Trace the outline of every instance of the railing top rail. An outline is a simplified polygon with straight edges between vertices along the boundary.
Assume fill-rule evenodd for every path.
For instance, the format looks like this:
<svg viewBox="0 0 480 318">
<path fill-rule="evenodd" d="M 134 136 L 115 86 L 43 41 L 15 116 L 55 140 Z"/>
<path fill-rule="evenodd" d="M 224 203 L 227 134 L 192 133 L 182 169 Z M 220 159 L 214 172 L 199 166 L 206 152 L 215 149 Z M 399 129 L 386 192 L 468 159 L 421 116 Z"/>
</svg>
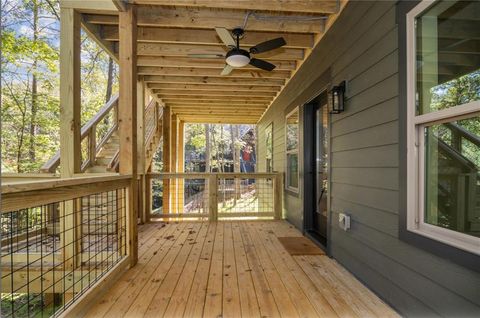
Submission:
<svg viewBox="0 0 480 318">
<path fill-rule="evenodd" d="M 89 120 L 81 129 L 81 138 L 82 140 L 87 137 L 89 130 L 94 126 L 98 124 L 108 113 L 114 106 L 118 104 L 119 94 L 115 94 L 99 111 L 96 115 Z M 47 172 L 53 172 L 59 166 L 60 162 L 60 151 L 57 151 L 40 169 L 40 171 Z"/>
<path fill-rule="evenodd" d="M 147 175 L 151 178 L 159 178 L 163 179 L 174 178 L 187 178 L 192 179 L 196 178 L 200 179 L 204 178 L 208 178 L 212 176 L 216 176 L 218 178 L 269 178 L 276 177 L 282 174 L 279 172 L 269 172 L 271 173 L 266 172 L 248 173 L 222 173 L 210 172 L 212 173 L 202 172 L 195 173 L 189 172 L 184 173 L 150 173 Z"/>
<path fill-rule="evenodd" d="M 84 125 L 81 130 L 81 137 L 82 139 L 86 137 L 87 133 L 91 128 L 99 123 L 108 113 L 118 102 L 119 96 L 118 94 L 115 94 L 105 105 L 101 107 L 99 111 Z"/>
<path fill-rule="evenodd" d="M 131 181 L 131 176 L 127 175 L 118 176 L 84 177 L 47 181 L 37 181 L 13 184 L 2 186 L 2 198 L 1 213 L 6 213 L 29 208 L 38 207 L 52 203 L 70 200 L 98 193 L 112 191 L 128 187 Z"/>
<path fill-rule="evenodd" d="M 94 184 L 103 182 L 118 181 L 131 179 L 131 175 L 110 175 L 108 176 L 92 176 L 82 177 L 66 178 L 51 180 L 28 181 L 22 182 L 17 182 L 13 184 L 6 184 L 1 186 L 1 191 L 2 195 L 17 193 L 23 193 L 31 191 L 61 189 L 61 188 Z"/>
<path fill-rule="evenodd" d="M 470 141 L 476 145 L 476 146 L 480 146 L 480 138 L 476 135 L 472 133 L 466 129 L 462 127 L 457 124 L 451 123 L 446 123 L 445 125 L 452 130 L 456 131 L 457 132 L 464 138 Z"/>
</svg>

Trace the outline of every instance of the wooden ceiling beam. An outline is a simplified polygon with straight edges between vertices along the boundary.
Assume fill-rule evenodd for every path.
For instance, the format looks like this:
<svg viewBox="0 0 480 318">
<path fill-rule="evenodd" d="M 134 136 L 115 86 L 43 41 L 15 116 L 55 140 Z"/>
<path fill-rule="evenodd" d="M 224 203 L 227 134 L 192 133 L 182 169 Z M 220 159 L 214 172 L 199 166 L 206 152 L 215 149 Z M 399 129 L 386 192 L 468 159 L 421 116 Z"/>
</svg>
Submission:
<svg viewBox="0 0 480 318">
<path fill-rule="evenodd" d="M 187 90 L 196 91 L 198 95 L 208 91 L 215 92 L 219 92 L 227 90 L 238 92 L 244 92 L 259 93 L 263 92 L 276 94 L 281 88 L 277 86 L 243 86 L 233 87 L 230 85 L 206 85 L 192 84 L 170 83 L 151 83 L 147 86 L 151 89 L 161 89 L 170 90 L 170 89 L 179 91 L 183 90 Z"/>
<path fill-rule="evenodd" d="M 188 57 L 189 54 L 206 54 L 225 55 L 228 51 L 227 47 L 222 47 L 210 45 L 177 44 L 170 44 L 166 45 L 161 43 L 139 43 L 137 47 L 137 53 L 141 56 L 173 56 Z M 289 61 L 302 60 L 304 57 L 304 53 L 303 49 L 282 48 L 259 54 L 255 54 L 254 57 L 269 60 L 284 60 Z M 221 61 L 224 62 L 224 58 L 217 58 Z"/>
<path fill-rule="evenodd" d="M 201 29 L 180 29 L 149 27 L 139 27 L 138 30 L 137 40 L 140 42 L 159 43 L 176 43 L 208 45 L 224 46 L 217 34 L 213 29 L 209 30 Z M 287 43 L 285 48 L 313 48 L 314 38 L 313 34 L 295 33 L 266 32 L 248 31 L 241 40 L 241 47 L 250 47 L 262 42 L 279 37 L 283 37 Z M 118 41 L 119 37 L 118 26 L 104 25 L 102 28 L 102 35 L 105 40 L 112 41 Z"/>
<path fill-rule="evenodd" d="M 240 1 L 222 0 L 149 0 L 133 0 L 133 3 L 143 5 L 163 5 L 182 6 L 206 8 L 224 8 L 240 10 L 253 10 L 288 12 L 301 12 L 308 13 L 329 14 L 338 12 L 337 0 L 321 0 L 323 1 L 313 0 L 302 1 L 294 0 L 260 0 L 244 0 Z"/>
<path fill-rule="evenodd" d="M 118 10 L 113 1 L 109 0 L 98 1 L 72 0 L 60 0 L 59 3 L 61 8 L 67 8 L 74 9 L 80 12 L 96 12 L 96 13 L 100 12 L 104 13 L 107 12 L 111 13 L 118 12 Z"/>
<path fill-rule="evenodd" d="M 247 11 L 223 9 L 206 9 L 189 7 L 157 6 L 139 6 L 137 10 L 138 12 L 138 26 L 161 27 L 168 27 L 210 29 L 214 26 L 221 26 L 228 29 L 232 29 L 243 23 Z M 292 20 L 292 16 L 286 20 L 283 14 L 276 12 L 268 12 L 269 19 L 257 19 L 250 17 L 248 24 L 248 30 L 280 32 L 307 33 L 322 33 L 325 25 L 325 17 L 320 15 L 304 14 L 297 20 Z M 118 24 L 118 16 L 108 15 L 88 14 L 86 17 L 88 22 L 96 24 L 105 24 L 114 25 Z"/>
<path fill-rule="evenodd" d="M 156 95 L 162 99 L 171 100 L 177 99 L 175 100 L 192 100 L 193 102 L 206 100 L 211 101 L 229 101 L 233 102 L 240 101 L 248 101 L 256 103 L 265 103 L 272 100 L 272 97 L 267 96 L 257 97 L 251 97 L 245 94 L 241 96 L 228 96 L 228 92 L 223 96 L 219 96 L 197 95 L 191 95 L 185 94 L 187 95 L 169 94 L 158 94 Z"/>
<path fill-rule="evenodd" d="M 196 111 L 205 109 L 206 110 L 232 110 L 239 109 L 263 111 L 267 108 L 263 106 L 262 107 L 258 106 L 245 105 L 239 106 L 220 106 L 212 105 L 208 106 L 202 105 L 174 105 L 170 108 L 173 109 L 178 109 L 183 110 L 185 109 L 190 110 L 194 110 Z"/>
<path fill-rule="evenodd" d="M 204 68 L 194 68 L 172 67 L 151 67 L 141 66 L 137 68 L 138 75 L 163 75 L 186 76 L 200 76 L 225 77 L 220 74 L 221 70 L 220 69 Z M 228 77 L 257 78 L 278 78 L 285 79 L 290 77 L 290 71 L 281 71 L 275 70 L 271 72 L 259 70 L 260 71 L 241 69 L 235 69 Z"/>
<path fill-rule="evenodd" d="M 211 59 L 196 59 L 181 57 L 165 57 L 139 56 L 137 60 L 137 66 L 148 66 L 171 67 L 195 67 L 208 68 L 223 69 L 225 65 L 225 61 L 218 59 L 219 60 Z M 297 63 L 294 61 L 289 61 L 269 60 L 270 64 L 271 63 L 277 66 L 275 70 L 295 70 Z M 242 68 L 244 70 L 257 70 L 259 69 L 252 66 L 248 65 Z"/>
<path fill-rule="evenodd" d="M 255 85 L 278 86 L 283 86 L 285 81 L 282 79 L 274 79 L 252 78 L 247 79 L 245 78 L 236 78 L 226 77 L 222 78 L 216 77 L 199 77 L 177 76 L 149 75 L 143 77 L 146 83 L 184 83 L 209 84 L 232 85 L 236 86 Z"/>
<path fill-rule="evenodd" d="M 178 118 L 186 123 L 195 123 L 230 124 L 255 124 L 259 121 L 259 117 L 254 117 L 248 116 L 250 117 L 236 116 L 227 116 L 223 117 L 212 115 L 214 116 L 201 117 L 193 115 L 179 115 Z"/>
<path fill-rule="evenodd" d="M 267 106 L 269 101 L 272 99 L 262 100 L 256 100 L 231 97 L 210 96 L 210 97 L 195 98 L 188 96 L 168 96 L 158 95 L 166 104 L 175 103 L 206 104 L 226 104 L 230 103 L 238 105 L 250 105 Z"/>
<path fill-rule="evenodd" d="M 276 96 L 276 92 L 267 92 L 245 91 L 235 91 L 231 86 L 225 90 L 214 90 L 208 91 L 190 90 L 168 89 L 152 89 L 152 91 L 160 95 L 165 96 L 173 95 L 176 96 L 185 96 L 199 95 L 203 97 L 208 97 L 208 98 L 216 96 L 221 97 L 243 97 L 252 98 L 270 99 Z"/>
<path fill-rule="evenodd" d="M 211 100 L 205 99 L 200 100 L 196 99 L 184 99 L 162 98 L 162 101 L 169 106 L 178 105 L 207 105 L 205 106 L 212 105 L 220 105 L 218 106 L 227 105 L 238 106 L 247 105 L 263 107 L 267 107 L 269 103 L 268 101 L 259 101 L 237 100 L 222 99 L 214 100 L 216 99 Z"/>
</svg>

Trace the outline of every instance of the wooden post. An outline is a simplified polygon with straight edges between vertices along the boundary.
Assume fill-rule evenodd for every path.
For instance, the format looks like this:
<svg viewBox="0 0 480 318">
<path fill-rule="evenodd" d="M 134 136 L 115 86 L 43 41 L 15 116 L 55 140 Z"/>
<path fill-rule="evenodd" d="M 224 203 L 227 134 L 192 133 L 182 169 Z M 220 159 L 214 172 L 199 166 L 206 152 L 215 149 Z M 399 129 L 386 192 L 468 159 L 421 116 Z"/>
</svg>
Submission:
<svg viewBox="0 0 480 318">
<path fill-rule="evenodd" d="M 171 121 L 171 145 L 170 168 L 170 172 L 177 172 L 178 140 L 178 116 L 173 113 Z M 172 178 L 170 182 L 170 213 L 178 213 L 178 191 L 177 187 L 178 183 L 178 179 Z"/>
<path fill-rule="evenodd" d="M 72 9 L 61 8 L 60 61 L 60 170 L 62 178 L 73 177 L 75 173 L 81 172 L 81 105 L 80 48 L 80 14 Z M 75 228 L 76 218 L 75 213 L 77 213 L 74 200 L 69 200 L 60 205 L 60 236 L 64 262 L 64 268 L 67 270 L 73 270 L 75 265 L 75 255 L 82 251 L 76 251 L 76 246 L 74 243 L 76 233 Z M 72 295 L 65 295 L 67 298 L 72 297 Z"/>
<path fill-rule="evenodd" d="M 89 154 L 88 152 L 89 158 L 89 164 L 90 166 L 94 166 L 95 165 L 96 151 L 96 126 L 92 126 L 89 132 L 88 138 L 89 148 Z"/>
<path fill-rule="evenodd" d="M 76 173 L 80 173 L 81 165 L 81 96 L 80 52 L 80 14 L 72 9 L 61 8 L 61 24 L 60 47 L 60 171 L 62 177 L 71 177 Z"/>
<path fill-rule="evenodd" d="M 170 172 L 170 161 L 171 139 L 170 127 L 171 125 L 171 112 L 170 107 L 165 107 L 163 114 L 163 121 L 162 125 L 163 133 L 163 172 Z M 163 182 L 163 205 L 162 209 L 164 214 L 169 213 L 170 209 L 170 180 L 166 179 Z"/>
<path fill-rule="evenodd" d="M 143 79 L 137 80 L 137 164 L 139 185 L 139 203 L 138 203 L 140 214 L 141 223 L 146 223 L 145 193 L 145 166 L 146 162 L 145 155 L 146 157 L 145 132 L 145 85 Z"/>
<path fill-rule="evenodd" d="M 280 174 L 276 174 L 274 178 L 274 207 L 275 219 L 279 220 L 282 219 L 283 213 L 283 192 L 282 175 Z"/>
<path fill-rule="evenodd" d="M 217 221 L 218 219 L 218 184 L 217 175 L 215 174 L 210 174 L 208 180 L 209 202 L 209 220 L 212 221 Z"/>
<path fill-rule="evenodd" d="M 178 143 L 177 160 L 177 172 L 181 173 L 185 172 L 184 165 L 185 165 L 184 150 L 184 121 L 178 121 L 178 138 L 177 145 Z M 177 191 L 178 213 L 184 213 L 184 191 L 185 179 L 179 179 L 177 185 Z"/>
<path fill-rule="evenodd" d="M 151 179 L 147 173 L 145 176 L 145 212 L 146 216 L 145 218 L 145 222 L 150 222 L 151 212 L 152 202 L 151 197 L 152 199 L 152 191 Z"/>
<path fill-rule="evenodd" d="M 130 265 L 133 266 L 137 263 L 138 257 L 138 237 L 137 226 L 138 212 L 137 151 L 137 71 L 136 67 L 137 49 L 137 33 L 136 6 L 130 5 L 125 12 L 119 12 L 119 67 L 120 71 L 119 90 L 119 103 L 118 116 L 119 126 L 120 148 L 119 161 L 120 159 L 120 174 L 128 175 L 132 175 L 132 179 L 127 198 L 127 248 L 130 259 Z"/>
</svg>

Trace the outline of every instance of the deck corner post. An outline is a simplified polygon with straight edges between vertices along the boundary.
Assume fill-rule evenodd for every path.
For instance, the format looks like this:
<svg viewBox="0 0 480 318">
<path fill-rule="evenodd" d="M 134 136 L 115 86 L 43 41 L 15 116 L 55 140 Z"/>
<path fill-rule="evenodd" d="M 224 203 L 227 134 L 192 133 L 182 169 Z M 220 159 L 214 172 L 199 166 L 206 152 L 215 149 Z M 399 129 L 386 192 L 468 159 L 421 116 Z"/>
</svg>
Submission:
<svg viewBox="0 0 480 318">
<path fill-rule="evenodd" d="M 138 172 L 137 161 L 137 67 L 136 63 L 137 55 L 137 29 L 136 6 L 130 4 L 125 11 L 119 13 L 119 68 L 120 72 L 119 89 L 118 122 L 119 126 L 120 148 L 119 160 L 120 162 L 120 174 L 133 176 L 132 177 L 128 193 L 127 220 L 128 254 L 130 258 L 130 266 L 134 266 L 138 260 L 138 238 L 137 223 L 139 214 L 138 207 L 138 183 L 137 176 Z"/>
<path fill-rule="evenodd" d="M 283 189 L 282 176 L 280 173 L 276 174 L 274 180 L 275 180 L 274 187 L 274 209 L 275 219 L 278 220 L 282 219 L 283 205 Z"/>
<path fill-rule="evenodd" d="M 209 206 L 209 221 L 213 221 L 213 222 L 218 220 L 218 183 L 217 174 L 210 174 L 208 178 L 209 203 L 208 208 Z"/>
</svg>

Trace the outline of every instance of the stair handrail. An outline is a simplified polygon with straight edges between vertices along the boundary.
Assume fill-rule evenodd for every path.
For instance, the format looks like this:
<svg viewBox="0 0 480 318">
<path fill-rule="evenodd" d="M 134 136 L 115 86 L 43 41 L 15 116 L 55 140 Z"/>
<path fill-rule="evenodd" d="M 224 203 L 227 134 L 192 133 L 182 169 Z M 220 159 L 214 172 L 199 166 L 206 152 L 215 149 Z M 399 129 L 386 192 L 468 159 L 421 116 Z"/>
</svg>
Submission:
<svg viewBox="0 0 480 318">
<path fill-rule="evenodd" d="M 96 155 L 101 148 L 118 128 L 118 103 L 119 95 L 115 94 L 105 105 L 101 107 L 99 111 L 81 128 L 81 142 L 88 137 L 89 139 L 89 144 L 88 157 L 82 164 L 81 170 L 83 171 L 90 165 L 94 163 Z M 113 108 L 114 110 L 114 121 L 113 125 L 97 145 L 96 138 L 96 127 Z M 43 165 L 40 170 L 41 172 L 54 173 L 60 164 L 60 151 L 57 151 L 54 156 Z"/>
<path fill-rule="evenodd" d="M 471 142 L 477 146 L 480 147 L 480 138 L 476 135 L 471 133 L 471 132 L 459 125 L 454 123 L 445 123 L 445 126 L 450 129 L 450 130 L 460 134 L 461 137 Z"/>
<path fill-rule="evenodd" d="M 145 121 L 145 145 L 149 144 L 155 132 L 156 128 L 158 124 L 158 119 L 157 103 L 156 101 L 152 99 L 145 109 L 144 115 Z"/>
</svg>

